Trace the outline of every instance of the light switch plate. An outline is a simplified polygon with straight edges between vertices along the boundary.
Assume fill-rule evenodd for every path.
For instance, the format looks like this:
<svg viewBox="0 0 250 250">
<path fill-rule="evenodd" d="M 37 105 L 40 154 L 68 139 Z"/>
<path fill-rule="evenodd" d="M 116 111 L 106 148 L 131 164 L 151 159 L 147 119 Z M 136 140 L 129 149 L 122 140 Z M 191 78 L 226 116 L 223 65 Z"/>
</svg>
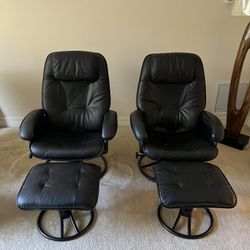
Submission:
<svg viewBox="0 0 250 250">
<path fill-rule="evenodd" d="M 224 0 L 224 3 L 227 4 L 232 4 L 233 2 L 233 0 Z"/>
</svg>

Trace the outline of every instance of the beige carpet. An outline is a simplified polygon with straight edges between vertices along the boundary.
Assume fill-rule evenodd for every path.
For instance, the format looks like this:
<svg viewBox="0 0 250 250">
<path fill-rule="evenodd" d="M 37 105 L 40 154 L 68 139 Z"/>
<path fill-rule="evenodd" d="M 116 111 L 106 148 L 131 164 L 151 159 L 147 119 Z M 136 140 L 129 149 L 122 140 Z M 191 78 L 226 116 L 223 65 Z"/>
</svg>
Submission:
<svg viewBox="0 0 250 250">
<path fill-rule="evenodd" d="M 99 197 L 96 209 L 98 215 L 95 224 L 89 232 L 80 238 L 70 242 L 62 243 L 47 240 L 40 235 L 36 228 L 36 220 L 39 212 L 26 212 L 17 208 L 15 202 L 18 191 L 29 169 L 40 161 L 28 158 L 27 144 L 19 139 L 16 129 L 0 129 L 0 249 L 104 249 L 179 249 L 250 249 L 250 147 L 243 151 L 236 150 L 219 144 L 219 155 L 213 162 L 221 167 L 238 196 L 238 205 L 233 209 L 212 209 L 217 221 L 211 234 L 205 238 L 198 240 L 186 240 L 175 237 L 163 229 L 158 221 L 156 212 L 159 202 L 155 184 L 148 181 L 140 174 L 137 168 L 135 157 L 137 146 L 129 127 L 120 127 L 116 137 L 110 144 L 110 149 L 107 158 L 110 166 L 109 171 L 101 181 Z"/>
</svg>

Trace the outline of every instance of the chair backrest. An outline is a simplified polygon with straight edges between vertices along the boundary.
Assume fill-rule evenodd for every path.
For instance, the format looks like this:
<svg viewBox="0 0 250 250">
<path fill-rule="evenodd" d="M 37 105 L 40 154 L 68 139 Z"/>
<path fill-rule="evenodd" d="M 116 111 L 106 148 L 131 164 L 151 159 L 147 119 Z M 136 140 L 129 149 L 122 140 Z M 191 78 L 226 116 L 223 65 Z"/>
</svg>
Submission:
<svg viewBox="0 0 250 250">
<path fill-rule="evenodd" d="M 110 89 L 107 65 L 105 58 L 100 54 L 91 52 L 75 51 L 52 52 L 46 59 L 44 70 L 42 92 L 42 105 L 48 116 L 49 125 L 58 130 L 67 131 L 84 132 L 97 131 L 101 130 L 104 113 L 109 110 L 110 104 Z"/>
<path fill-rule="evenodd" d="M 205 89 L 205 80 L 203 66 L 201 59 L 196 54 L 182 53 L 164 53 L 162 54 L 149 54 L 144 60 L 142 67 L 137 94 L 137 108 L 143 111 L 145 117 L 146 125 L 149 130 L 167 132 L 183 132 L 192 130 L 196 127 L 200 113 L 205 107 L 206 98 Z"/>
</svg>

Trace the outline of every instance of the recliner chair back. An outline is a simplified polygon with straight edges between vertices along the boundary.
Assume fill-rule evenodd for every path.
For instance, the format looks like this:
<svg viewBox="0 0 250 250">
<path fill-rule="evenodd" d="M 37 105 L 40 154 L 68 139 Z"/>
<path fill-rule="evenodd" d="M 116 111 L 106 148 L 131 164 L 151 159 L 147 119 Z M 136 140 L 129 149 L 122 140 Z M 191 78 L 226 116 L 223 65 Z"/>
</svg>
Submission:
<svg viewBox="0 0 250 250">
<path fill-rule="evenodd" d="M 51 53 L 47 58 L 45 64 L 42 91 L 42 105 L 47 114 L 49 125 L 57 130 L 75 132 L 80 132 L 101 131 L 102 127 L 104 113 L 109 110 L 110 104 L 110 88 L 107 65 L 105 58 L 101 54 L 90 52 L 70 51 L 69 51 Z"/>
<path fill-rule="evenodd" d="M 205 107 L 206 100 L 205 87 L 205 79 L 202 61 L 197 55 L 188 53 L 167 53 L 163 54 L 152 54 L 147 56 L 143 63 L 137 93 L 137 108 L 143 111 L 146 125 L 149 130 L 165 132 L 176 132 L 174 133 L 189 131 L 195 128 L 198 122 L 198 118 L 200 114 Z"/>
</svg>

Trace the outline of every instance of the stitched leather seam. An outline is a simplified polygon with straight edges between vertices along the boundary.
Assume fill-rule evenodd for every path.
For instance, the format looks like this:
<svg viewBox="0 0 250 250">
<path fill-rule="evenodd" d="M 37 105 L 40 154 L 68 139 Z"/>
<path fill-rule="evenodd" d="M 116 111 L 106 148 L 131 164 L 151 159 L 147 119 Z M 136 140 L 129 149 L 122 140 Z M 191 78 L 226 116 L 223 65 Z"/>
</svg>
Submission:
<svg viewBox="0 0 250 250">
<path fill-rule="evenodd" d="M 77 195 L 78 191 L 77 193 L 79 187 L 79 183 L 81 172 L 80 168 L 79 170 L 78 168 L 78 175 L 76 179 L 76 182 L 74 194 L 75 197 L 74 198 L 73 206 L 75 207 L 75 206 L 77 199 Z"/>
<path fill-rule="evenodd" d="M 43 185 L 43 187 L 38 197 L 36 203 L 37 205 L 37 207 L 40 202 L 42 195 L 43 192 L 45 188 L 45 185 L 48 180 L 50 176 L 50 167 L 49 167 L 46 180 L 45 181 Z"/>
</svg>

